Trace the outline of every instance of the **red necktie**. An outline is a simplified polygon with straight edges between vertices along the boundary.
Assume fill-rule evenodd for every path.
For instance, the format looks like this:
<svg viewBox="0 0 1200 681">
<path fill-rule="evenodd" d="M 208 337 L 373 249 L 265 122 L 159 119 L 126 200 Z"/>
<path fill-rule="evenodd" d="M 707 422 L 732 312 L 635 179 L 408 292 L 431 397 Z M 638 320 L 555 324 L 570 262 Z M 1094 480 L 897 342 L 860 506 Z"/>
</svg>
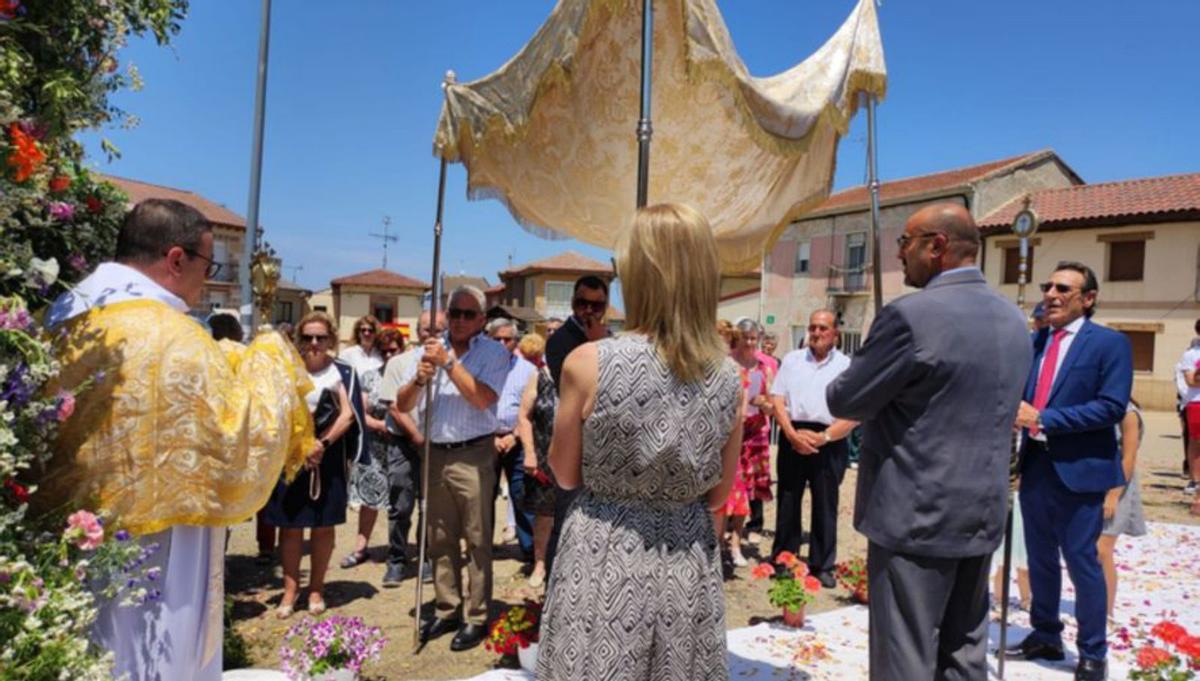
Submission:
<svg viewBox="0 0 1200 681">
<path fill-rule="evenodd" d="M 1067 330 L 1059 328 L 1053 331 L 1052 340 L 1045 353 L 1035 390 L 1033 402 L 1033 407 L 1040 412 L 1047 405 L 1054 380 L 1061 340 L 1067 335 Z M 1036 424 L 1030 428 L 1030 433 L 1036 435 L 1039 431 Z"/>
</svg>

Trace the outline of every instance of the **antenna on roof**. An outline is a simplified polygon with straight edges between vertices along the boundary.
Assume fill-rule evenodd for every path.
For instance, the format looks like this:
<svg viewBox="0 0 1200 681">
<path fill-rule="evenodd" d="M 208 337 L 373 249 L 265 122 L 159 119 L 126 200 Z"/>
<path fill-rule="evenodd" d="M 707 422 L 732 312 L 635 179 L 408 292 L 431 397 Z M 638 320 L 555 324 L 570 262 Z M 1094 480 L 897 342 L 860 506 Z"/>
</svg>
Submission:
<svg viewBox="0 0 1200 681">
<path fill-rule="evenodd" d="M 378 233 L 369 233 L 369 236 L 382 239 L 383 245 L 383 254 L 382 265 L 383 269 L 387 269 L 387 259 L 388 243 L 398 241 L 398 236 L 389 234 L 389 229 L 391 222 L 391 217 L 386 215 L 382 218 L 383 228 L 382 234 Z"/>
<path fill-rule="evenodd" d="M 291 276 L 289 277 L 289 281 L 296 282 L 296 278 L 299 272 L 303 270 L 303 265 L 298 265 L 294 266 L 287 266 L 284 268 L 291 271 Z"/>
</svg>

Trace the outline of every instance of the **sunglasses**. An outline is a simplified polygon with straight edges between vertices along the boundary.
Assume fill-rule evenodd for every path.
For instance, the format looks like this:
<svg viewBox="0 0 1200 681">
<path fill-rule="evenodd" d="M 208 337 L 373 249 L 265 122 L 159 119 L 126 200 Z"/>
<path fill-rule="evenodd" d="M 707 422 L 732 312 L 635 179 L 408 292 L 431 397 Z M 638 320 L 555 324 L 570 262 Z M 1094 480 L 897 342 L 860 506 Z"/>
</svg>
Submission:
<svg viewBox="0 0 1200 681">
<path fill-rule="evenodd" d="M 1052 289 L 1060 294 L 1064 295 L 1068 294 L 1077 289 L 1067 284 L 1050 282 L 1039 284 L 1039 287 L 1043 293 L 1047 293 Z"/>
<path fill-rule="evenodd" d="M 603 312 L 607 310 L 607 301 L 595 301 L 582 298 L 575 298 L 572 303 L 573 307 L 585 309 L 595 313 Z"/>
<path fill-rule="evenodd" d="M 206 279 L 213 279 L 222 267 L 222 264 L 191 249 L 180 246 L 180 248 L 190 257 L 198 258 L 207 262 L 205 273 Z M 162 253 L 165 256 L 167 252 Z"/>
<path fill-rule="evenodd" d="M 300 339 L 302 344 L 323 343 L 330 337 L 325 334 L 301 334 Z"/>
<path fill-rule="evenodd" d="M 451 320 L 462 320 L 471 321 L 475 319 L 480 315 L 480 311 L 458 308 L 450 308 L 447 313 L 447 317 Z"/>
<path fill-rule="evenodd" d="M 359 335 L 375 335 L 375 330 L 369 327 L 361 327 L 359 330 Z"/>
</svg>

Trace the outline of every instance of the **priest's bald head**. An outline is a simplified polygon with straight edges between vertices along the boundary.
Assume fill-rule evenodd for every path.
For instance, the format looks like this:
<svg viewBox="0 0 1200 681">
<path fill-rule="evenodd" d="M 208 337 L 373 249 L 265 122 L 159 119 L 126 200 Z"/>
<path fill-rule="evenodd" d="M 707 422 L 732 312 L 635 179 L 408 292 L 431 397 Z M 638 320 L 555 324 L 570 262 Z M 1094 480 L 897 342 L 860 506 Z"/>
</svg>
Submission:
<svg viewBox="0 0 1200 681">
<path fill-rule="evenodd" d="M 922 208 L 912 215 L 906 223 L 904 233 L 898 240 L 899 250 L 898 255 L 904 271 L 906 285 L 922 288 L 936 275 L 955 268 L 974 265 L 980 246 L 980 238 L 977 226 L 968 210 L 960 205 L 952 203 L 937 203 Z"/>
<path fill-rule="evenodd" d="M 134 268 L 182 299 L 191 307 L 199 305 L 205 281 L 215 275 L 221 264 L 213 261 L 213 241 L 212 226 L 199 211 L 179 201 L 163 199 L 148 199 L 139 203 L 127 214 L 118 237 L 116 256 L 117 262 Z"/>
</svg>

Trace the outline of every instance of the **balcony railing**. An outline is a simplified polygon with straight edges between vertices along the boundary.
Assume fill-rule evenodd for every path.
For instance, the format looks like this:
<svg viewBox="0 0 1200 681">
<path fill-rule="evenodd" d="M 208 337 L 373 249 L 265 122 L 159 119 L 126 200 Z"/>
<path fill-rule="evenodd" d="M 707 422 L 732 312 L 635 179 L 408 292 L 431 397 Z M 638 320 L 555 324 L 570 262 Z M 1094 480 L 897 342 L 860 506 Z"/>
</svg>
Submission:
<svg viewBox="0 0 1200 681">
<path fill-rule="evenodd" d="M 835 265 L 830 265 L 828 271 L 827 292 L 837 294 L 855 294 L 868 292 L 870 284 L 869 279 L 871 271 L 871 263 L 865 263 L 858 266 L 850 267 Z"/>
</svg>

